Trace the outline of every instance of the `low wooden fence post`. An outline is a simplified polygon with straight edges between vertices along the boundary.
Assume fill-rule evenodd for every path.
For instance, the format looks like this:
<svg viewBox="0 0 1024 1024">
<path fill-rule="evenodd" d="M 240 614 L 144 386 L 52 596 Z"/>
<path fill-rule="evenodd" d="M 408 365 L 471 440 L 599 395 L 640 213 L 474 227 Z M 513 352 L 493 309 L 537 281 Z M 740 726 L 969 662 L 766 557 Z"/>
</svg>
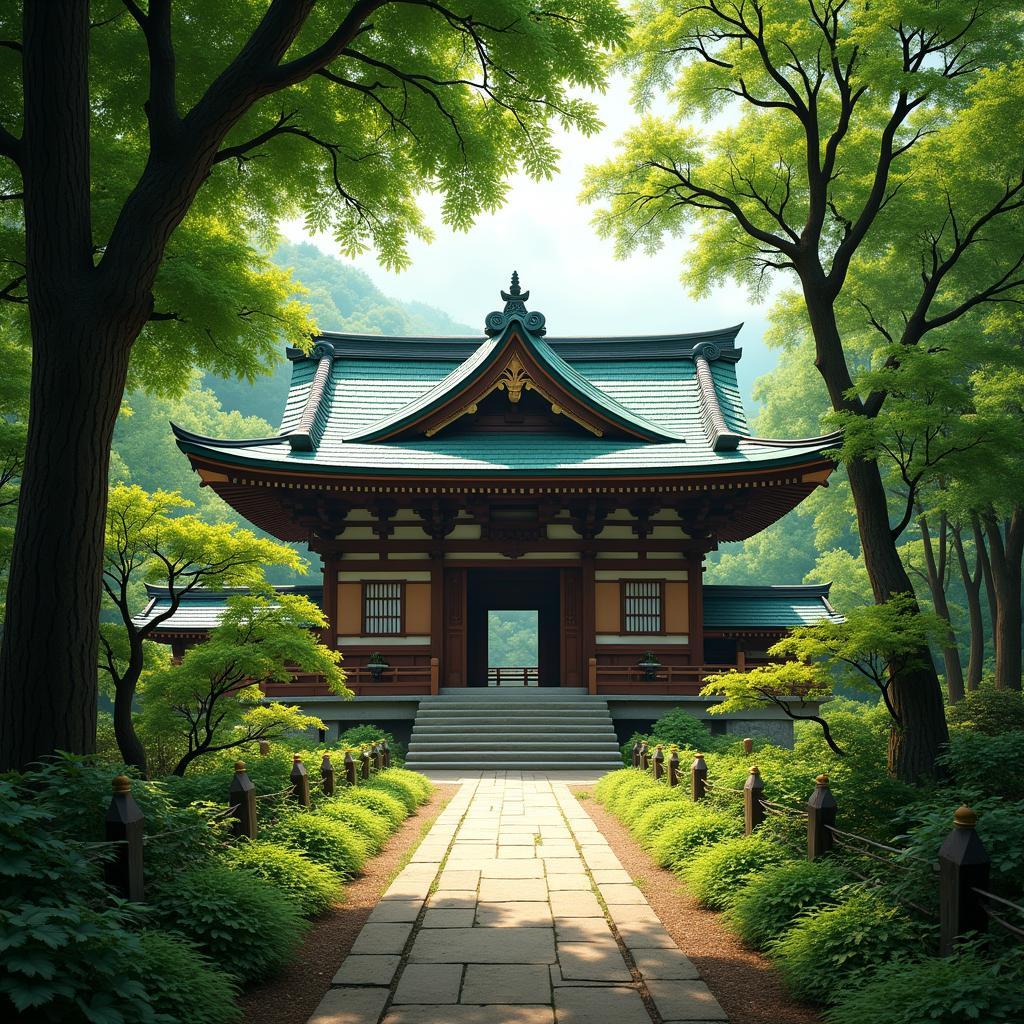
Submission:
<svg viewBox="0 0 1024 1024">
<path fill-rule="evenodd" d="M 382 769 L 383 763 L 382 753 L 379 744 L 375 743 L 371 748 L 371 757 L 374 771 L 379 771 Z"/>
<path fill-rule="evenodd" d="M 259 743 L 259 756 L 265 756 L 269 755 L 271 746 L 269 741 L 261 740 Z"/>
<path fill-rule="evenodd" d="M 588 693 L 591 695 L 598 695 L 597 657 L 588 657 Z"/>
<path fill-rule="evenodd" d="M 302 806 L 309 808 L 311 804 L 308 775 L 307 770 L 299 754 L 294 754 L 293 759 L 293 766 L 290 776 L 293 799 Z"/>
<path fill-rule="evenodd" d="M 435 657 L 430 658 L 430 696 L 437 696 L 439 692 L 439 659 Z"/>
<path fill-rule="evenodd" d="M 640 758 L 641 742 L 638 740 L 634 742 L 632 749 L 632 768 L 640 768 Z"/>
<path fill-rule="evenodd" d="M 751 766 L 743 790 L 744 804 L 745 834 L 750 835 L 756 827 L 764 821 L 765 813 L 762 799 L 764 784 L 757 766 Z"/>
<path fill-rule="evenodd" d="M 938 853 L 940 894 L 940 956 L 952 954 L 957 943 L 969 932 L 983 933 L 987 930 L 988 921 L 983 898 L 975 892 L 974 888 L 987 889 L 990 875 L 990 858 L 976 831 L 977 814 L 968 806 L 962 806 L 954 813 L 954 826 Z"/>
<path fill-rule="evenodd" d="M 807 815 L 807 856 L 809 861 L 814 861 L 832 850 L 834 843 L 834 837 L 831 829 L 835 824 L 837 816 L 837 805 L 829 786 L 829 775 L 822 774 L 816 777 L 816 786 L 806 805 Z"/>
<path fill-rule="evenodd" d="M 668 761 L 668 770 L 669 786 L 674 787 L 678 785 L 679 779 L 679 757 L 678 750 L 672 748 Z"/>
<path fill-rule="evenodd" d="M 753 751 L 753 738 L 744 738 L 742 742 L 744 751 L 747 754 L 751 754 Z"/>
<path fill-rule="evenodd" d="M 144 898 L 143 842 L 144 818 L 142 813 L 131 794 L 131 781 L 127 776 L 119 775 L 112 780 L 112 798 L 105 819 L 105 835 L 107 842 L 116 843 L 113 858 L 105 864 L 105 881 L 125 899 L 136 902 L 142 902 Z"/>
<path fill-rule="evenodd" d="M 335 792 L 335 771 L 329 754 L 325 753 L 321 765 L 321 769 L 322 789 L 324 794 L 328 796 L 333 796 Z"/>
<path fill-rule="evenodd" d="M 246 771 L 245 761 L 236 761 L 234 767 L 234 775 L 229 786 L 229 807 L 233 808 L 231 815 L 234 819 L 232 826 L 232 835 L 255 840 L 258 831 L 257 818 L 256 789 Z"/>
<path fill-rule="evenodd" d="M 383 767 L 388 770 L 391 766 L 391 753 L 390 748 L 386 740 L 382 740 L 381 745 L 383 763 Z"/>
<path fill-rule="evenodd" d="M 641 746 L 640 756 L 641 762 L 641 767 L 644 772 L 648 771 L 650 767 L 650 754 L 648 745 L 646 741 L 644 741 Z"/>
<path fill-rule="evenodd" d="M 367 749 L 363 749 L 360 756 L 361 778 L 367 781 L 370 777 L 370 771 L 371 757 L 369 752 Z"/>
<path fill-rule="evenodd" d="M 346 751 L 343 759 L 345 779 L 347 785 L 351 786 L 355 786 L 357 781 L 356 774 L 356 765 L 351 753 L 351 751 Z"/>
<path fill-rule="evenodd" d="M 705 799 L 706 795 L 706 787 L 708 772 L 707 766 L 702 753 L 697 753 L 691 767 L 692 800 L 696 802 Z"/>
<path fill-rule="evenodd" d="M 664 752 L 662 746 L 657 745 L 653 759 L 653 773 L 655 781 L 660 781 L 663 775 L 664 769 Z"/>
</svg>

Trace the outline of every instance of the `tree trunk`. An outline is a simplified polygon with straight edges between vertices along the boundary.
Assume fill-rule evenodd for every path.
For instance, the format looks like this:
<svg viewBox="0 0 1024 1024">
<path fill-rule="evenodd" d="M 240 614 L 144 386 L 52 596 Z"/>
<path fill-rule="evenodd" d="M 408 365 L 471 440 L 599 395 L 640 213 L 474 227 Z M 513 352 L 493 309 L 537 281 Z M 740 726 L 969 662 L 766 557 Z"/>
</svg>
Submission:
<svg viewBox="0 0 1024 1024">
<path fill-rule="evenodd" d="M 976 547 L 981 563 L 983 580 L 985 585 L 992 642 L 994 656 L 994 641 L 997 631 L 997 599 L 990 558 L 981 521 L 977 515 L 973 515 L 972 520 Z"/>
<path fill-rule="evenodd" d="M 1000 689 L 1020 690 L 1022 666 L 1021 647 L 1022 612 L 1021 606 L 1022 590 L 1021 584 L 1022 558 L 1024 554 L 1024 508 L 1016 507 L 1005 523 L 1005 537 L 995 516 L 985 517 L 984 524 L 988 540 L 993 583 L 996 599 L 995 658 L 995 686 Z"/>
<path fill-rule="evenodd" d="M 940 530 L 939 559 L 936 559 L 926 515 L 920 515 L 919 519 L 929 587 L 936 614 L 946 623 L 949 630 L 950 642 L 943 644 L 942 649 L 949 703 L 956 703 L 964 697 L 964 684 L 962 664 L 951 621 L 945 588 L 946 570 L 946 536 L 948 525 L 945 515 L 941 517 Z"/>
<path fill-rule="evenodd" d="M 118 681 L 115 691 L 114 712 L 113 716 L 115 737 L 121 756 L 125 763 L 136 768 L 144 777 L 148 777 L 146 752 L 135 730 L 132 711 L 137 681 L 137 676 L 133 679 Z"/>
<path fill-rule="evenodd" d="M 963 583 L 967 604 L 969 628 L 969 654 L 966 683 L 968 692 L 976 690 L 980 684 L 983 671 L 985 648 L 983 617 L 980 597 L 982 581 L 981 555 L 977 551 L 975 558 L 975 572 L 971 572 L 964 547 L 961 528 L 956 526 L 952 530 L 953 542 Z"/>
<path fill-rule="evenodd" d="M 889 741 L 888 770 L 903 781 L 914 783 L 936 777 L 936 760 L 948 738 L 941 689 L 928 646 L 908 658 L 907 666 L 892 674 L 889 697 L 897 715 Z M 855 459 L 847 464 L 848 477 L 856 509 L 862 552 L 876 603 L 884 603 L 896 594 L 914 594 L 913 586 L 899 555 L 890 525 L 887 500 L 879 466 L 875 460 Z M 816 365 L 826 385 L 834 410 L 857 411 L 857 404 L 846 396 L 852 385 L 830 297 L 821 274 L 816 275 L 802 272 L 804 298 L 816 344 Z"/>
</svg>

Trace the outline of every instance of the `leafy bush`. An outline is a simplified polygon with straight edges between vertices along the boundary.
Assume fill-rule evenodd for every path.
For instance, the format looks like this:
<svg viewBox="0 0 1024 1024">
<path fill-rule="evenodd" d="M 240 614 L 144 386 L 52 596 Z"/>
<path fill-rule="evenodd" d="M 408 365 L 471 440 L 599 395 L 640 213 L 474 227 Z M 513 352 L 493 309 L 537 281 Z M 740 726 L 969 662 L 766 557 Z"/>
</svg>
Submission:
<svg viewBox="0 0 1024 1024">
<path fill-rule="evenodd" d="M 661 783 L 656 783 L 650 775 L 639 771 L 630 770 L 632 777 L 619 786 L 607 802 L 608 809 L 618 817 L 622 816 L 630 802 L 642 792 L 657 794 L 663 793 L 666 789 Z"/>
<path fill-rule="evenodd" d="M 313 860 L 330 868 L 343 877 L 352 877 L 360 872 L 368 856 L 367 842 L 354 830 L 338 819 L 306 811 L 299 811 L 281 818 L 265 832 L 265 838 L 303 852 Z"/>
<path fill-rule="evenodd" d="M 631 830 L 642 814 L 652 807 L 663 804 L 667 804 L 677 806 L 682 803 L 685 794 L 678 788 L 671 789 L 665 784 L 660 784 L 655 787 L 640 789 L 624 803 L 621 811 L 620 818 Z"/>
<path fill-rule="evenodd" d="M 633 834 L 645 849 L 651 849 L 664 830 L 672 824 L 690 816 L 698 805 L 682 800 L 658 802 L 652 805 L 637 818 L 632 828 Z"/>
<path fill-rule="evenodd" d="M 5 1018 L 57 1024 L 83 1019 L 99 1022 L 127 1019 L 144 1024 L 156 1019 L 135 964 L 141 953 L 139 938 L 129 930 L 138 924 L 134 909 L 112 904 L 99 876 L 98 862 L 89 859 L 82 845 L 59 836 L 57 808 L 46 793 L 15 787 L 10 781 L 0 780 L 0 918 L 0 1008 Z"/>
<path fill-rule="evenodd" d="M 615 794 L 621 786 L 627 785 L 628 780 L 637 778 L 639 773 L 628 768 L 624 768 L 607 773 L 599 779 L 595 786 L 595 798 L 603 804 L 607 804 Z"/>
<path fill-rule="evenodd" d="M 242 841 L 233 845 L 226 856 L 230 866 L 245 871 L 269 883 L 292 900 L 304 916 L 314 916 L 322 913 L 342 899 L 343 879 L 330 868 L 315 862 L 291 848 L 266 841 Z"/>
<path fill-rule="evenodd" d="M 790 856 L 785 849 L 765 838 L 752 835 L 726 840 L 696 854 L 679 869 L 693 894 L 700 903 L 713 909 L 726 909 L 736 899 L 748 880 L 769 866 L 780 863 Z"/>
<path fill-rule="evenodd" d="M 395 783 L 406 788 L 415 798 L 418 804 L 427 804 L 431 798 L 433 791 L 433 787 L 429 780 L 420 773 L 396 767 L 392 767 L 378 774 L 377 779 Z"/>
<path fill-rule="evenodd" d="M 741 835 L 743 828 L 742 821 L 735 812 L 726 812 L 702 807 L 664 827 L 650 845 L 653 856 L 660 865 L 679 871 L 690 863 L 695 853 L 723 840 Z"/>
<path fill-rule="evenodd" d="M 351 727 L 339 735 L 338 744 L 342 749 L 355 749 L 370 746 L 381 740 L 386 740 L 393 760 L 404 761 L 405 748 L 402 744 L 398 743 L 393 734 L 377 726 L 369 724 L 360 724 Z"/>
<path fill-rule="evenodd" d="M 904 913 L 873 893 L 861 891 L 852 894 L 837 905 L 798 920 L 782 937 L 770 945 L 768 951 L 789 990 L 800 999 L 821 1003 L 833 1002 L 841 985 L 861 985 L 866 975 L 891 959 L 909 955 L 916 950 L 919 943 L 914 927 Z"/>
<path fill-rule="evenodd" d="M 1024 730 L 1006 732 L 1000 735 L 991 735 L 960 729 L 951 731 L 949 746 L 941 761 L 949 773 L 952 783 L 972 802 L 979 796 L 997 797 L 1004 800 L 1024 800 L 1024 777 L 1015 767 L 1024 761 Z"/>
<path fill-rule="evenodd" d="M 372 791 L 383 792 L 393 797 L 403 805 L 406 815 L 414 812 L 419 803 L 417 795 L 409 785 L 392 777 L 388 777 L 382 772 L 367 782 L 364 788 Z"/>
<path fill-rule="evenodd" d="M 241 1013 L 234 1000 L 238 990 L 235 979 L 218 968 L 191 943 L 179 937 L 156 931 L 146 931 L 140 937 L 141 950 L 137 966 L 154 1009 L 163 1016 L 163 1020 L 193 1024 L 232 1024 L 240 1019 Z"/>
<path fill-rule="evenodd" d="M 181 933 L 194 941 L 226 971 L 244 981 L 256 980 L 280 967 L 293 956 L 302 938 L 306 925 L 297 907 L 287 896 L 243 871 L 234 870 L 225 865 L 215 865 L 184 872 L 159 886 L 151 895 L 155 919 L 161 926 Z"/>
<path fill-rule="evenodd" d="M 919 1024 L 926 1021 L 936 1024 L 962 1024 L 965 1020 L 991 1024 L 1024 1021 L 1024 958 L 1019 951 L 994 966 L 971 949 L 952 957 L 881 963 L 873 974 L 841 992 L 836 1005 L 825 1015 L 829 1024 L 863 1024 L 867 1021 L 883 1021 L 887 1024 Z"/>
<path fill-rule="evenodd" d="M 373 789 L 363 785 L 344 790 L 344 799 L 348 801 L 368 808 L 375 813 L 387 819 L 395 829 L 408 816 L 404 803 L 391 794 L 381 789 Z"/>
<path fill-rule="evenodd" d="M 715 748 L 720 744 L 712 735 L 707 725 L 680 707 L 675 707 L 660 717 L 652 726 L 649 734 L 634 733 L 627 743 L 622 746 L 623 762 L 630 765 L 634 742 L 646 740 L 652 749 L 659 743 L 666 748 L 666 760 L 668 756 L 668 747 L 675 745 L 685 751 L 707 751 Z"/>
<path fill-rule="evenodd" d="M 837 902 L 837 893 L 848 880 L 837 864 L 826 861 L 794 861 L 773 866 L 752 877 L 735 899 L 727 914 L 727 921 L 746 945 L 756 949 L 764 948 L 769 942 L 780 937 L 793 922 L 805 912 L 818 910 Z"/>
<path fill-rule="evenodd" d="M 947 707 L 946 712 L 950 726 L 991 736 L 997 736 L 1012 731 L 1024 731 L 1024 695 L 1019 691 L 997 689 L 991 680 L 985 680 L 977 690 L 968 692 L 958 703 Z"/>
<path fill-rule="evenodd" d="M 325 801 L 318 806 L 316 813 L 338 819 L 361 835 L 366 842 L 369 852 L 374 853 L 378 852 L 395 829 L 391 820 L 376 813 L 368 807 L 350 801 L 341 796 Z"/>
</svg>

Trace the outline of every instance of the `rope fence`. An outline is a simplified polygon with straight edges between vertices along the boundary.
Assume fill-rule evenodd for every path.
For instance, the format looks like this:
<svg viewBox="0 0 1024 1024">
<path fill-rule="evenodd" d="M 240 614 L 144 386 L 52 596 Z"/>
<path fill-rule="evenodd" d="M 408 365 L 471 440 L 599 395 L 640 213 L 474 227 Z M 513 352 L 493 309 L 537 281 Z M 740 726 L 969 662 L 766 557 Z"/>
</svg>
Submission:
<svg viewBox="0 0 1024 1024">
<path fill-rule="evenodd" d="M 954 813 L 952 829 L 938 851 L 936 860 L 930 860 L 905 849 L 836 827 L 838 806 L 830 788 L 828 775 L 818 775 L 814 789 L 803 809 L 763 798 L 764 782 L 757 766 L 751 766 L 743 789 L 726 786 L 708 777 L 708 768 L 703 754 L 697 753 L 690 767 L 691 799 L 696 802 L 726 794 L 743 796 L 745 835 L 749 835 L 770 816 L 790 822 L 805 820 L 807 833 L 806 859 L 813 861 L 842 849 L 846 855 L 842 866 L 858 879 L 875 886 L 883 885 L 882 879 L 865 874 L 848 861 L 850 857 L 862 857 L 901 872 L 904 876 L 913 874 L 907 860 L 930 868 L 938 877 L 937 893 L 939 912 L 924 906 L 899 893 L 890 893 L 892 898 L 928 918 L 940 921 L 940 955 L 947 956 L 969 934 L 986 932 L 992 923 L 1018 939 L 1024 939 L 1024 907 L 987 890 L 990 874 L 990 858 L 976 830 L 977 813 L 964 805 Z M 667 759 L 660 744 L 652 753 L 647 742 L 637 740 L 632 749 L 632 768 L 644 771 L 653 770 L 655 780 L 662 781 L 667 760 L 667 783 L 671 788 L 683 783 L 678 750 L 672 749 Z M 796 842 L 787 835 L 772 835 L 792 849 L 798 849 Z M 1019 925 L 1007 918 L 1006 911 L 1023 915 Z M 753 741 L 743 740 L 746 753 L 752 753 Z M 993 909 L 991 903 L 998 903 L 1003 912 Z"/>
</svg>

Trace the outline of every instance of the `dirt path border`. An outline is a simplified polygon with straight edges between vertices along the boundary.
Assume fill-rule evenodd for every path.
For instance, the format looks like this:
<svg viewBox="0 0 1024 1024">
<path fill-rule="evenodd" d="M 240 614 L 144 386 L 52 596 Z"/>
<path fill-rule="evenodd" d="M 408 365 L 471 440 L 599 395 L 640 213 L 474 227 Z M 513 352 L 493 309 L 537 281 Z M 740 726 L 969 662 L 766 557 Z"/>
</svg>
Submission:
<svg viewBox="0 0 1024 1024">
<path fill-rule="evenodd" d="M 345 887 L 345 904 L 314 920 L 294 960 L 264 983 L 246 990 L 239 1001 L 246 1024 L 305 1024 L 330 986 L 332 978 L 350 949 L 372 910 L 396 873 L 419 844 L 422 836 L 459 789 L 458 785 L 436 784 L 431 800 L 403 822 L 398 831 L 390 838 L 382 851 L 367 863 L 364 874 Z"/>
<path fill-rule="evenodd" d="M 574 795 L 586 794 L 581 803 L 603 834 L 628 873 L 637 883 L 669 933 L 683 952 L 693 961 L 703 979 L 729 1016 L 730 1024 L 821 1024 L 821 1018 L 813 1009 L 795 1002 L 787 996 L 775 971 L 764 957 L 744 947 L 736 937 L 723 926 L 718 913 L 700 907 L 673 873 L 658 866 L 640 846 L 622 823 L 593 798 L 593 786 L 570 786 Z"/>
</svg>

